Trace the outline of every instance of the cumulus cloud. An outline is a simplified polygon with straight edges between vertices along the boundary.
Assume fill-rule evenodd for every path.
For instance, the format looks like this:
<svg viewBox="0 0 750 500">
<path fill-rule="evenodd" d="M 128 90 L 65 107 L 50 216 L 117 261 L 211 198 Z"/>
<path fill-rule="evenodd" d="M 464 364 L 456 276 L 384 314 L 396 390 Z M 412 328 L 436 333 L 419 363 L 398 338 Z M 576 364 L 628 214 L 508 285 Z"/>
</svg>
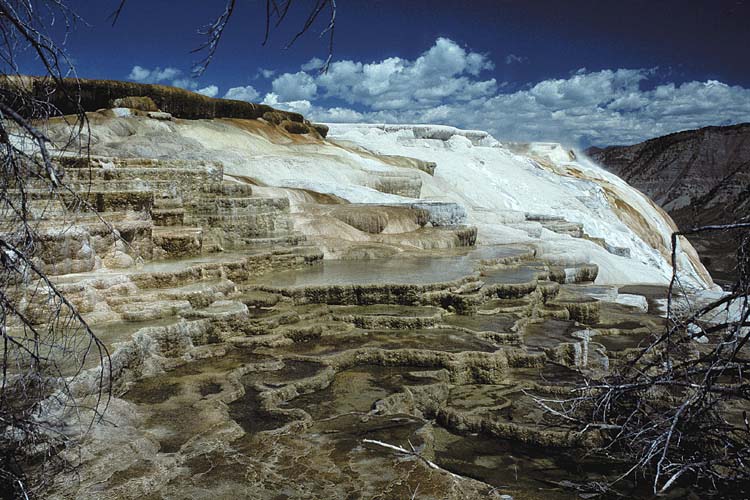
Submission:
<svg viewBox="0 0 750 500">
<path fill-rule="evenodd" d="M 282 101 L 305 100 L 315 98 L 317 91 L 317 85 L 314 78 L 303 71 L 292 74 L 288 73 L 282 75 L 275 79 L 272 83 L 273 92 L 277 94 Z"/>
<path fill-rule="evenodd" d="M 245 101 L 250 102 L 255 102 L 260 94 L 253 86 L 248 85 L 244 86 L 230 88 L 224 96 L 224 98 L 229 99 Z"/>
<path fill-rule="evenodd" d="M 199 86 L 198 82 L 192 78 L 188 77 L 186 78 L 180 78 L 173 80 L 170 84 L 173 86 L 195 91 Z"/>
<path fill-rule="evenodd" d="M 209 86 L 196 90 L 197 93 L 204 95 L 208 97 L 214 97 L 218 94 L 219 90 L 218 86 L 214 85 L 209 85 Z"/>
<path fill-rule="evenodd" d="M 158 67 L 151 69 L 146 68 L 136 65 L 131 70 L 128 79 L 142 83 L 159 83 L 177 78 L 182 72 L 178 68 L 170 67 L 163 68 Z"/>
<path fill-rule="evenodd" d="M 309 61 L 301 66 L 300 69 L 307 72 L 316 70 L 320 70 L 324 66 L 325 62 L 320 58 L 314 57 Z"/>
<path fill-rule="evenodd" d="M 339 98 L 349 104 L 361 104 L 376 111 L 395 110 L 426 110 L 449 100 L 463 100 L 493 95 L 497 85 L 495 79 L 482 80 L 477 78 L 482 71 L 495 67 L 486 55 L 467 51 L 452 40 L 445 38 L 438 38 L 433 46 L 413 61 L 394 57 L 375 62 L 365 63 L 347 60 L 332 62 L 327 73 L 317 76 L 314 81 L 325 97 Z"/>
<path fill-rule="evenodd" d="M 276 71 L 272 69 L 263 68 L 259 68 L 257 74 L 256 73 L 256 78 L 262 77 L 263 78 L 268 79 L 272 77 L 276 74 Z"/>
<path fill-rule="evenodd" d="M 477 113 L 476 126 L 488 129 L 498 137 L 516 140 L 556 140 L 585 145 L 627 144 L 676 131 L 711 125 L 734 123 L 750 120 L 750 90 L 714 81 L 661 84 L 649 90 L 642 89 L 642 83 L 655 78 L 654 71 L 620 69 L 594 72 L 579 72 L 566 79 L 553 79 L 540 82 L 528 90 L 507 94 L 499 94 L 481 102 L 473 102 L 463 116 L 471 116 Z M 462 119 L 455 109 L 452 117 Z"/>
<path fill-rule="evenodd" d="M 213 97 L 217 94 L 211 96 L 212 89 L 216 88 L 216 94 L 219 88 L 214 85 L 209 85 L 198 90 L 200 85 L 195 79 L 184 75 L 183 71 L 174 67 L 156 67 L 151 69 L 137 65 L 134 65 L 127 78 L 140 83 L 157 84 L 164 84 L 189 90 Z"/>
<path fill-rule="evenodd" d="M 309 100 L 281 101 L 278 94 L 271 92 L 266 94 L 261 104 L 265 104 L 281 110 L 297 112 L 309 116 L 316 109 Z M 318 109 L 318 111 L 322 111 L 322 109 Z M 322 117 L 318 119 L 322 121 Z"/>
<path fill-rule="evenodd" d="M 750 89 L 711 80 L 703 82 L 664 83 L 658 69 L 610 69 L 595 71 L 580 69 L 564 77 L 538 81 L 514 92 L 507 91 L 508 85 L 483 76 L 495 66 L 487 55 L 467 50 L 448 38 L 439 38 L 430 48 L 413 60 L 394 57 L 372 62 L 345 60 L 332 62 L 327 73 L 318 75 L 317 69 L 322 61 L 314 59 L 303 65 L 300 72 L 282 74 L 272 82 L 273 92 L 266 94 L 264 102 L 279 108 L 300 112 L 312 120 L 338 122 L 440 123 L 466 128 L 487 130 L 501 140 L 526 141 L 550 140 L 582 145 L 627 144 L 680 130 L 705 126 L 750 121 Z"/>
</svg>

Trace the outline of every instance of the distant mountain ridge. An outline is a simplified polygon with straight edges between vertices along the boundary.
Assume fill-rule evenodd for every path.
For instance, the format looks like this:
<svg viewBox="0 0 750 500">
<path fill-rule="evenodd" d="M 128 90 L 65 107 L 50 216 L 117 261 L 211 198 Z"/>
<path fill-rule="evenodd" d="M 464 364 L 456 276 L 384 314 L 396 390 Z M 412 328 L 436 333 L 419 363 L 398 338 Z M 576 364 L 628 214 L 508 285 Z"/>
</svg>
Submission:
<svg viewBox="0 0 750 500">
<path fill-rule="evenodd" d="M 647 195 L 664 208 L 682 229 L 701 225 L 725 223 L 750 218 L 750 122 L 728 126 L 714 126 L 674 133 L 629 146 L 613 146 L 602 148 L 589 148 L 586 152 L 590 157 Z M 697 241 L 697 248 L 706 259 L 710 270 L 720 274 L 727 272 L 725 258 L 728 248 L 718 247 L 717 241 Z"/>
</svg>

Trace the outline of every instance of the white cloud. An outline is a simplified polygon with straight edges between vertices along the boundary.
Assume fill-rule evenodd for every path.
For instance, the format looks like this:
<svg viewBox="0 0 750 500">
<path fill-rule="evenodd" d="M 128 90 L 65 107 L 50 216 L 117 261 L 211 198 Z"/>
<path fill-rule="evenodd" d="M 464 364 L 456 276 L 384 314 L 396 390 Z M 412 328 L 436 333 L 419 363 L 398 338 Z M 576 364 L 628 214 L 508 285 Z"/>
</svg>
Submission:
<svg viewBox="0 0 750 500">
<path fill-rule="evenodd" d="M 305 115 L 309 115 L 312 109 L 312 105 L 310 101 L 304 100 L 298 100 L 296 101 L 292 101 L 286 102 L 282 104 L 282 109 L 289 111 L 296 112 Z"/>
<path fill-rule="evenodd" d="M 477 76 L 481 71 L 494 69 L 495 65 L 492 61 L 488 59 L 486 55 L 475 53 L 467 53 L 466 60 L 466 71 L 473 76 Z"/>
<path fill-rule="evenodd" d="M 284 101 L 280 101 L 278 94 L 271 92 L 266 94 L 262 102 L 264 104 L 275 107 L 275 108 L 287 111 L 291 111 L 303 114 L 308 116 L 314 109 L 314 107 L 310 101 L 306 100 Z"/>
<path fill-rule="evenodd" d="M 181 70 L 173 67 L 169 67 L 163 68 L 157 67 L 153 69 L 149 69 L 136 65 L 131 70 L 128 79 L 142 83 L 158 83 L 174 79 L 181 74 Z"/>
<path fill-rule="evenodd" d="M 332 108 L 329 108 L 316 111 L 315 115 L 317 120 L 322 121 L 345 123 L 349 123 L 366 121 L 364 114 L 351 109 L 340 107 L 336 107 Z"/>
<path fill-rule="evenodd" d="M 273 92 L 277 94 L 282 101 L 305 100 L 315 98 L 317 91 L 317 86 L 313 77 L 302 71 L 293 74 L 287 73 L 282 75 L 275 79 L 272 83 Z"/>
<path fill-rule="evenodd" d="M 306 63 L 301 66 L 300 69 L 307 72 L 309 71 L 320 70 L 324 66 L 325 62 L 321 58 L 314 57 Z"/>
<path fill-rule="evenodd" d="M 576 143 L 605 145 L 634 143 L 652 137 L 677 131 L 710 125 L 742 122 L 750 119 L 750 90 L 737 86 L 731 87 L 719 82 L 687 82 L 680 85 L 667 84 L 648 90 L 641 90 L 641 83 L 653 77 L 653 70 L 621 70 L 584 73 L 579 72 L 567 79 L 546 80 L 525 91 L 508 94 L 499 94 L 481 102 L 472 102 L 469 110 L 453 114 L 457 118 L 474 116 L 474 125 L 489 130 L 498 137 L 519 140 L 555 140 Z"/>
<path fill-rule="evenodd" d="M 210 85 L 208 86 L 203 88 L 196 91 L 197 93 L 210 97 L 216 97 L 218 94 L 219 90 L 218 86 L 214 85 Z"/>
<path fill-rule="evenodd" d="M 277 94 L 270 92 L 265 95 L 263 101 L 261 101 L 261 104 L 263 104 L 277 107 L 281 105 Z"/>
<path fill-rule="evenodd" d="M 239 100 L 250 102 L 255 102 L 260 95 L 256 89 L 249 85 L 247 86 L 243 86 L 230 88 L 224 96 L 224 98 L 228 99 Z"/>
<path fill-rule="evenodd" d="M 448 38 L 439 38 L 431 48 L 412 61 L 396 57 L 388 58 L 378 62 L 364 63 L 345 60 L 333 62 L 326 73 L 316 77 L 315 82 L 326 97 L 336 97 L 350 104 L 360 104 L 375 110 L 426 109 L 442 104 L 444 100 L 458 100 L 491 95 L 495 91 L 497 83 L 494 79 L 480 80 L 476 78 L 482 71 L 495 67 L 486 55 L 467 51 Z"/>
<path fill-rule="evenodd" d="M 510 53 L 512 54 L 507 55 L 505 59 L 505 63 L 506 65 L 510 65 L 516 63 L 524 63 L 528 61 L 528 57 L 521 56 L 514 54 Z"/>
<path fill-rule="evenodd" d="M 171 85 L 177 87 L 189 90 L 196 90 L 199 86 L 197 81 L 192 78 L 189 77 L 185 78 L 179 78 L 171 81 Z"/>
<path fill-rule="evenodd" d="M 198 92 L 204 94 L 211 91 L 214 86 L 210 85 L 198 90 L 199 86 L 199 82 L 188 76 L 183 76 L 183 71 L 174 67 L 168 67 L 162 68 L 158 66 L 152 69 L 146 68 L 135 64 L 131 70 L 127 78 L 140 83 L 155 84 L 164 84 Z M 216 91 L 218 94 L 218 87 Z"/>
<path fill-rule="evenodd" d="M 467 55 L 466 51 L 453 41 L 446 38 L 438 38 L 433 46 L 420 56 L 414 63 L 414 69 L 416 74 L 425 76 L 429 75 L 433 75 L 441 77 L 452 76 L 460 73 L 467 69 Z M 476 60 L 472 65 L 473 71 L 476 67 Z M 481 62 L 482 56 L 477 55 Z"/>
<path fill-rule="evenodd" d="M 565 77 L 545 79 L 515 92 L 504 90 L 509 86 L 482 77 L 482 72 L 495 67 L 487 55 L 468 51 L 447 38 L 439 38 L 432 47 L 413 60 L 392 57 L 372 62 L 344 60 L 332 62 L 327 73 L 319 75 L 315 68 L 321 61 L 313 60 L 302 66 L 303 71 L 283 74 L 273 81 L 273 91 L 265 95 L 264 102 L 276 107 L 301 112 L 312 120 L 347 122 L 440 123 L 466 128 L 487 130 L 501 140 L 527 141 L 548 140 L 587 145 L 627 144 L 680 130 L 710 125 L 750 121 L 750 90 L 739 86 L 730 86 L 718 81 L 674 83 L 660 83 L 658 71 L 653 69 L 609 69 L 598 71 L 578 70 Z M 321 101 L 335 104 L 323 107 Z"/>
<path fill-rule="evenodd" d="M 263 68 L 259 68 L 257 74 L 256 73 L 256 78 L 261 77 L 266 79 L 270 78 L 276 74 L 276 71 L 271 69 Z"/>
</svg>

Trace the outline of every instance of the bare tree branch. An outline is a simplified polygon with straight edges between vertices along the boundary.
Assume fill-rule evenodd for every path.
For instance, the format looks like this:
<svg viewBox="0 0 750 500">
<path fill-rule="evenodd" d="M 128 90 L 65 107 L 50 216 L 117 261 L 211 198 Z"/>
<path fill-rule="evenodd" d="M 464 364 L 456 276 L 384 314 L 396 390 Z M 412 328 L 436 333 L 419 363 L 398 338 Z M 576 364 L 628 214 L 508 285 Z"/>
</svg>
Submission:
<svg viewBox="0 0 750 500">
<path fill-rule="evenodd" d="M 660 495 L 680 484 L 695 484 L 703 491 L 729 493 L 750 481 L 750 425 L 745 408 L 750 407 L 750 382 L 746 375 L 750 367 L 750 321 L 750 222 L 739 221 L 733 224 L 705 226 L 674 233 L 671 238 L 673 273 L 669 289 L 667 319 L 664 331 L 647 346 L 608 373 L 592 375 L 573 391 L 574 397 L 551 399 L 530 395 L 558 424 L 589 432 L 595 429 L 605 440 L 595 452 L 615 457 L 631 465 L 620 477 L 609 484 L 609 492 L 624 478 L 648 477 L 654 494 Z M 676 256 L 678 237 L 702 232 L 733 232 L 739 235 L 737 254 L 738 278 L 730 293 L 703 306 L 678 311 L 673 304 L 686 298 L 678 296 L 679 272 Z M 706 336 L 709 343 L 701 348 L 693 339 Z M 740 409 L 742 418 L 736 418 Z"/>
<path fill-rule="evenodd" d="M 90 204 L 66 184 L 64 170 L 58 160 L 59 155 L 71 154 L 85 157 L 88 153 L 88 125 L 87 117 L 80 105 L 80 87 L 63 83 L 65 78 L 76 73 L 63 48 L 67 35 L 81 19 L 61 0 L 0 0 L 0 67 L 2 83 L 0 87 L 0 283 L 0 333 L 2 337 L 2 377 L 0 396 L 0 490 L 14 496 L 27 497 L 39 492 L 54 471 L 71 465 L 55 450 L 72 443 L 70 437 L 58 431 L 69 414 L 81 418 L 78 398 L 71 392 L 69 377 L 75 378 L 80 374 L 87 359 L 95 355 L 102 367 L 109 366 L 107 350 L 77 310 L 38 263 L 38 255 L 45 245 L 42 237 L 47 209 L 57 201 L 68 200 L 66 212 L 59 215 L 59 230 L 71 225 L 77 212 L 91 210 Z M 70 126 L 70 137 L 53 144 L 44 131 L 50 117 L 61 113 L 49 100 L 53 96 L 70 102 L 77 111 L 75 115 L 63 118 Z M 89 428 L 107 407 L 111 379 L 103 368 L 90 419 L 83 427 Z M 42 79 L 31 80 L 22 75 L 17 61 L 20 53 L 33 54 L 46 73 Z M 63 24 L 62 42 L 57 42 L 48 32 L 54 23 Z M 60 413 L 44 412 L 44 403 L 54 400 Z M 35 462 L 35 474 L 26 478 L 25 465 L 29 461 Z M 106 225 L 115 238 L 113 227 Z"/>
<path fill-rule="evenodd" d="M 202 44 L 190 52 L 193 53 L 205 53 L 204 57 L 193 64 L 192 75 L 198 77 L 203 75 L 212 61 L 215 55 L 226 28 L 235 11 L 237 4 L 237 0 L 227 0 L 223 11 L 214 21 L 199 29 L 198 33 L 206 38 Z M 327 57 L 320 69 L 321 74 L 327 72 L 333 57 L 335 28 L 337 8 L 336 0 L 316 0 L 301 28 L 284 47 L 289 49 L 300 37 L 310 30 L 322 12 L 327 9 L 329 13 L 328 23 L 320 33 L 320 37 L 328 35 Z M 265 26 L 263 39 L 261 45 L 265 46 L 269 40 L 271 31 L 272 19 L 274 28 L 278 28 L 285 19 L 295 0 L 281 0 L 281 4 L 276 0 L 265 0 Z M 120 0 L 116 8 L 109 17 L 112 21 L 112 26 L 116 24 L 126 5 L 127 0 Z"/>
</svg>

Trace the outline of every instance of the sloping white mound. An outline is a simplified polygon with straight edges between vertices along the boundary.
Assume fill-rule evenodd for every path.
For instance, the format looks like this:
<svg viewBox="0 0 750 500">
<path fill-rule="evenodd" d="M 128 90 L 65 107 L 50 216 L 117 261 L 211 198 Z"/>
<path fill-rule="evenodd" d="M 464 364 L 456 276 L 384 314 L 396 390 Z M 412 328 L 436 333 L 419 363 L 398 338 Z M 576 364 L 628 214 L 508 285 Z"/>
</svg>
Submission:
<svg viewBox="0 0 750 500">
<path fill-rule="evenodd" d="M 307 135 L 288 134 L 259 120 L 179 120 L 167 122 L 138 117 L 98 118 L 92 121 L 92 152 L 99 155 L 218 160 L 225 165 L 225 174 L 256 184 L 259 195 L 288 195 L 293 208 L 299 209 L 317 193 L 328 194 L 353 203 L 416 204 L 430 211 L 432 223 L 440 225 L 464 223 L 478 226 L 478 244 L 532 243 L 547 259 L 561 263 L 590 262 L 599 265 L 598 283 L 618 284 L 639 283 L 668 283 L 670 276 L 670 236 L 675 227 L 669 216 L 642 194 L 588 160 L 555 144 L 501 144 L 484 131 L 463 131 L 452 127 L 425 125 L 389 125 L 331 124 L 327 141 Z M 692 247 L 683 240 L 678 257 L 682 284 L 699 288 L 714 286 Z M 321 234 L 318 227 L 309 236 Z"/>
<path fill-rule="evenodd" d="M 387 126 L 352 124 L 330 124 L 329 139 L 345 140 L 381 154 L 402 155 L 435 162 L 437 166 L 433 177 L 423 174 L 422 198 L 457 202 L 467 209 L 469 223 L 479 226 L 479 243 L 502 243 L 533 240 L 547 257 L 563 262 L 584 259 L 600 265 L 599 283 L 666 283 L 672 273 L 669 263 L 671 233 L 676 228 L 668 216 L 646 197 L 623 181 L 590 161 L 564 149 L 559 144 L 502 145 L 486 133 L 460 130 L 442 126 Z M 683 240 L 678 259 L 683 281 L 698 286 L 710 286 L 711 280 L 689 244 Z M 526 214 L 537 220 L 559 217 L 582 224 L 586 235 L 600 242 L 556 233 L 543 228 L 540 223 L 527 220 Z"/>
</svg>

